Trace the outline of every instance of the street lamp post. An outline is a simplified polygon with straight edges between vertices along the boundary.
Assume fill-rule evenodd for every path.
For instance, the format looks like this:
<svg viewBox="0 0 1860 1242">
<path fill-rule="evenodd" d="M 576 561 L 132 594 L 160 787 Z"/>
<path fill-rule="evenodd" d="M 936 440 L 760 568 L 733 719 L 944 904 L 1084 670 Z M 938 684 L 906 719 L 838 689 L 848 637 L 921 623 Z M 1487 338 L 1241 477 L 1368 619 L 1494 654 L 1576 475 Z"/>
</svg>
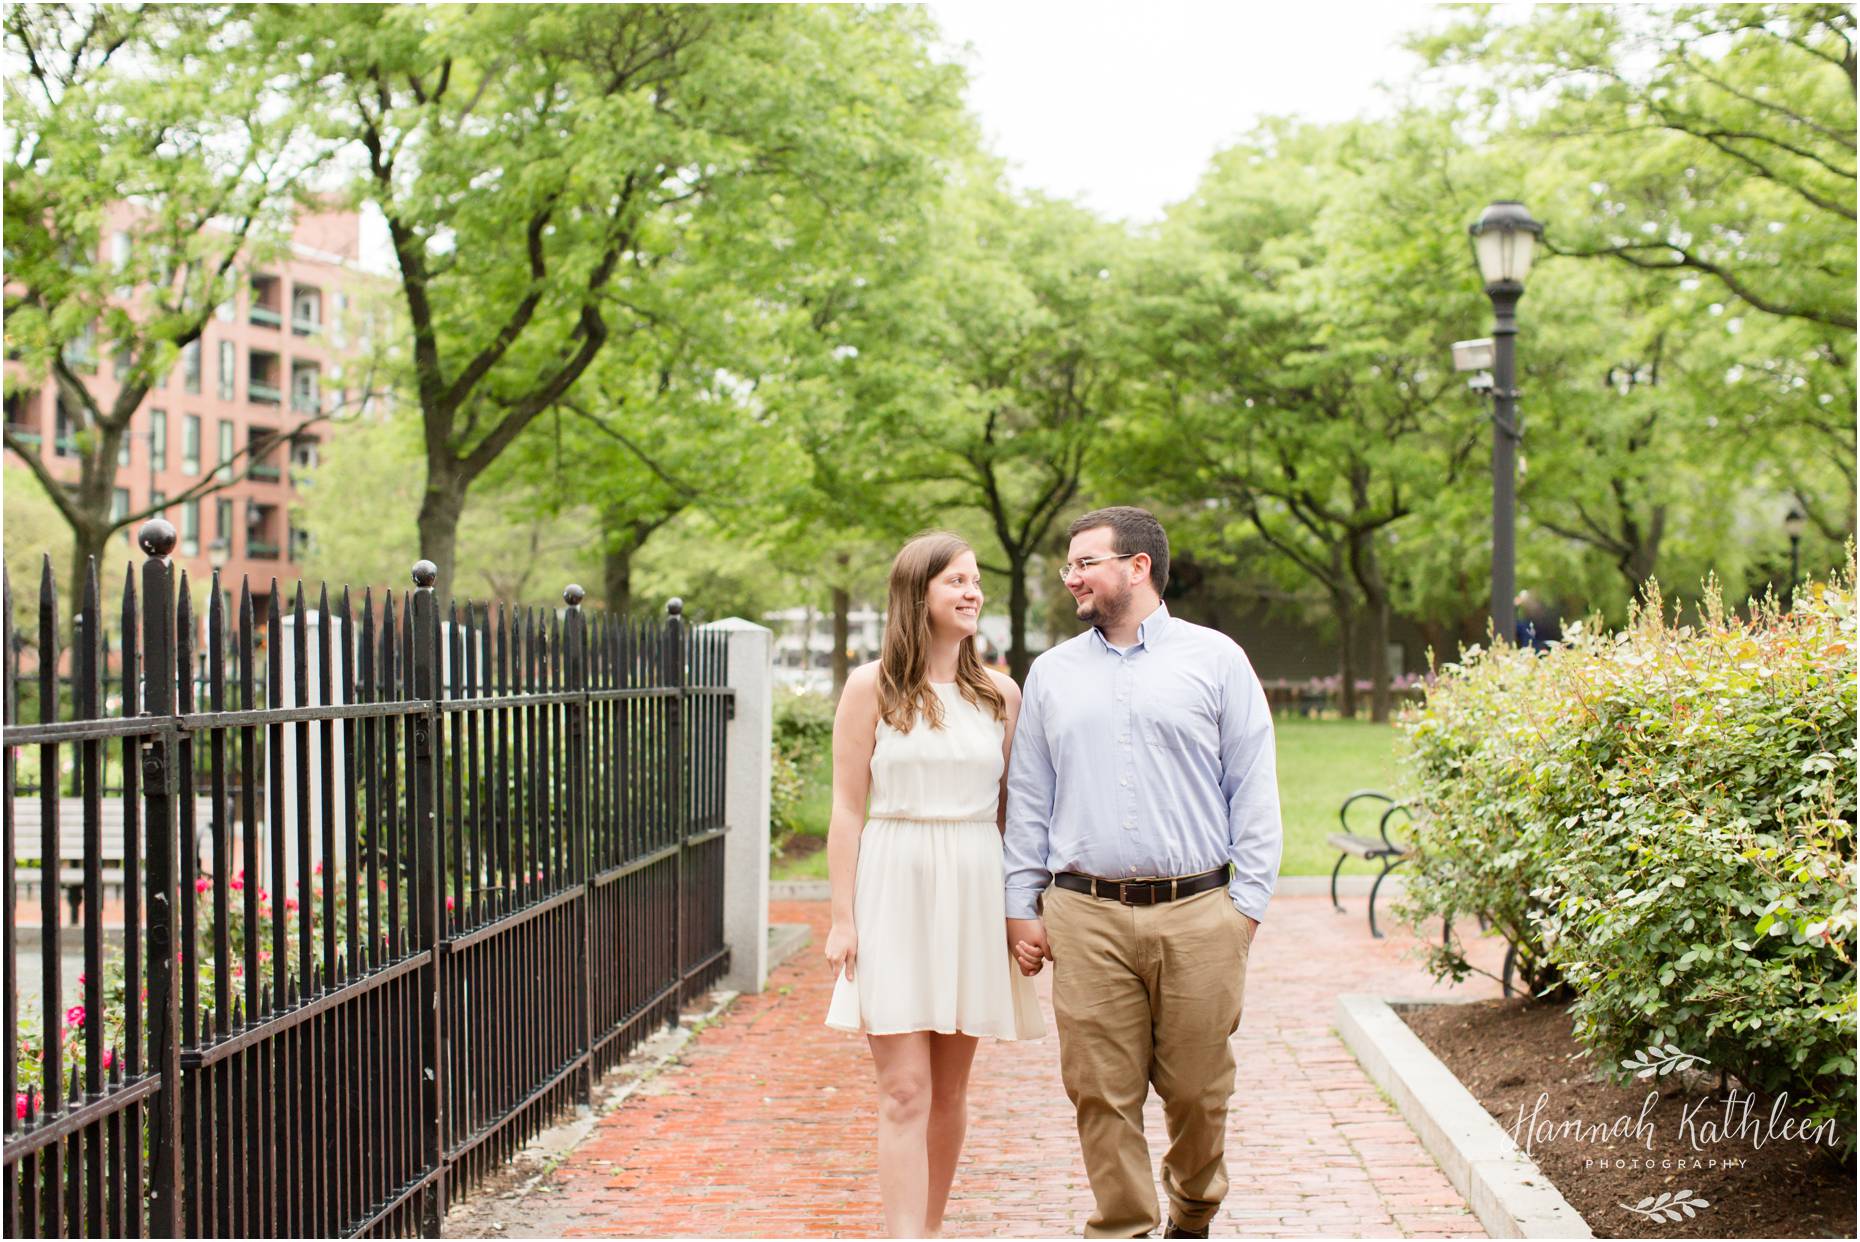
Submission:
<svg viewBox="0 0 1860 1242">
<path fill-rule="evenodd" d="M 1790 544 L 1790 569 L 1788 595 L 1788 607 L 1792 610 L 1794 606 L 1796 589 L 1799 582 L 1799 546 L 1806 524 L 1806 517 L 1799 507 L 1792 506 L 1782 522 Z"/>
<path fill-rule="evenodd" d="M 1517 447 L 1521 434 L 1517 410 L 1515 338 L 1518 330 L 1515 314 L 1543 227 L 1519 202 L 1505 200 L 1492 202 L 1469 229 L 1478 266 L 1495 313 L 1492 400 L 1495 432 L 1493 450 L 1493 527 L 1491 617 L 1496 638 L 1515 641 L 1515 485 Z"/>
</svg>

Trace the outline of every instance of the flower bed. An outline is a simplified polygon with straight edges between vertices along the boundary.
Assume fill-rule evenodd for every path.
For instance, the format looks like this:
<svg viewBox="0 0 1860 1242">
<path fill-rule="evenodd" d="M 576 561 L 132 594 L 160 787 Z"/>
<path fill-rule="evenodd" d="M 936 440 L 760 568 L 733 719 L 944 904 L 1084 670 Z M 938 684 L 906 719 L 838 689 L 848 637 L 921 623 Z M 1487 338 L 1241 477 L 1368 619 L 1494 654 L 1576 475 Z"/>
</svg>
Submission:
<svg viewBox="0 0 1860 1242">
<path fill-rule="evenodd" d="M 1407 1023 L 1530 1157 L 1599 1237 L 1853 1237 L 1857 1226 L 1854 1170 L 1833 1147 L 1803 1136 L 1804 1119 L 1797 1115 L 1773 1119 L 1762 1107 L 1747 1111 L 1711 1070 L 1652 1072 L 1625 1085 L 1615 1084 L 1573 1036 L 1566 1006 L 1516 999 L 1465 1004 L 1413 1006 L 1400 1012 Z"/>
</svg>

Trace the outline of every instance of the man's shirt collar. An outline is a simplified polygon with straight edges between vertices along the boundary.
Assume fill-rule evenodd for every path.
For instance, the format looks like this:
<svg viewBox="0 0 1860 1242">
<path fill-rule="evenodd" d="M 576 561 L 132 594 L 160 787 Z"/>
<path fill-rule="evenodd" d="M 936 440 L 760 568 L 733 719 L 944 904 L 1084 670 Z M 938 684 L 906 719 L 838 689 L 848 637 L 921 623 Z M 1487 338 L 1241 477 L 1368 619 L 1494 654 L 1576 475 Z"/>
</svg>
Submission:
<svg viewBox="0 0 1860 1242">
<path fill-rule="evenodd" d="M 1094 626 L 1092 632 L 1103 649 L 1114 652 L 1133 650 L 1137 647 L 1154 648 L 1169 630 L 1171 618 L 1165 603 L 1160 603 L 1138 627 L 1136 643 L 1129 649 L 1121 649 L 1110 644 L 1102 629 Z"/>
</svg>

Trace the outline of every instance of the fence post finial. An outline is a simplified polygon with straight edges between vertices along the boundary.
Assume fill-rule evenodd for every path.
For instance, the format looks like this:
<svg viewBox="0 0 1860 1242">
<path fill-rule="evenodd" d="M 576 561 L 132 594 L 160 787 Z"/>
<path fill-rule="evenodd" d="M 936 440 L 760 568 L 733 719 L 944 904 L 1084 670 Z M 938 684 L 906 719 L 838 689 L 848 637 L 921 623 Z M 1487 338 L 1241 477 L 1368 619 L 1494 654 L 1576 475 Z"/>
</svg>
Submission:
<svg viewBox="0 0 1860 1242">
<path fill-rule="evenodd" d="M 158 517 L 147 520 L 138 530 L 138 544 L 145 554 L 152 558 L 167 559 L 178 542 L 176 528 L 166 520 Z"/>
<path fill-rule="evenodd" d="M 673 597 L 668 602 L 666 607 L 668 618 L 682 618 L 683 603 L 681 598 Z"/>
<path fill-rule="evenodd" d="M 436 584 L 438 573 L 437 567 L 433 561 L 422 559 L 415 563 L 412 569 L 412 577 L 415 584 L 418 588 L 430 589 Z"/>
<path fill-rule="evenodd" d="M 580 606 L 586 597 L 586 593 L 583 587 L 578 584 L 571 583 L 563 590 L 563 601 L 571 608 Z"/>
</svg>

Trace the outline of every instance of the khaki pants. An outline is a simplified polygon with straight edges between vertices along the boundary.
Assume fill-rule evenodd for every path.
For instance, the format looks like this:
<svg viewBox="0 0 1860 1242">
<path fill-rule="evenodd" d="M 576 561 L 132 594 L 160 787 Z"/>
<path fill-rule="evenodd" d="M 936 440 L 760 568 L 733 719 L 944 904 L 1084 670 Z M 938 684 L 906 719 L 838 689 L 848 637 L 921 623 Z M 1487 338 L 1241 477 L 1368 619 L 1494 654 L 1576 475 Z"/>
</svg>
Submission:
<svg viewBox="0 0 1860 1242">
<path fill-rule="evenodd" d="M 1226 1118 L 1236 1070 L 1230 1039 L 1239 1025 L 1253 924 L 1235 909 L 1225 887 L 1155 906 L 1131 906 L 1056 887 L 1047 890 L 1042 911 L 1056 971 L 1053 989 L 1064 1085 L 1075 1108 L 1082 1151 L 1097 1206 L 1085 1229 L 1085 1237 L 1137 1237 L 1161 1226 L 1149 1152 L 1143 1130 L 1143 1107 L 1151 1084 L 1163 1100 L 1170 1144 L 1163 1162 L 1163 1181 L 1175 1223 L 1198 1231 L 1211 1221 L 1228 1189 L 1224 1151 Z"/>
</svg>

